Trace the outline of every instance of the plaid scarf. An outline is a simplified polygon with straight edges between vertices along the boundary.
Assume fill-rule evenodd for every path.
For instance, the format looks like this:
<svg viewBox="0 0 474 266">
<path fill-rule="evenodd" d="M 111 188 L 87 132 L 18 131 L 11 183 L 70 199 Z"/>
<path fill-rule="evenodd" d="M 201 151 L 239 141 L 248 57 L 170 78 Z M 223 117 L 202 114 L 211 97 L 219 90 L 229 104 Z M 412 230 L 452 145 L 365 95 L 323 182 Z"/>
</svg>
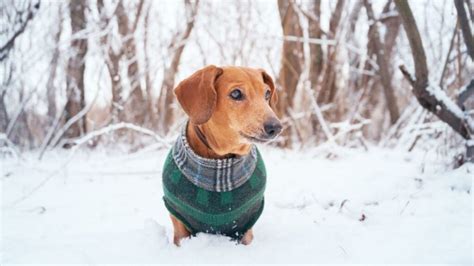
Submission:
<svg viewBox="0 0 474 266">
<path fill-rule="evenodd" d="M 257 155 L 256 146 L 252 145 L 251 151 L 248 155 L 222 159 L 212 159 L 204 158 L 196 154 L 190 147 L 186 138 L 186 124 L 180 135 L 177 139 L 173 147 L 172 152 L 173 159 L 180 170 L 188 180 L 197 186 L 205 189 L 209 191 L 224 192 L 230 191 L 237 188 L 245 183 L 251 176 L 255 169 L 257 162 Z"/>
</svg>

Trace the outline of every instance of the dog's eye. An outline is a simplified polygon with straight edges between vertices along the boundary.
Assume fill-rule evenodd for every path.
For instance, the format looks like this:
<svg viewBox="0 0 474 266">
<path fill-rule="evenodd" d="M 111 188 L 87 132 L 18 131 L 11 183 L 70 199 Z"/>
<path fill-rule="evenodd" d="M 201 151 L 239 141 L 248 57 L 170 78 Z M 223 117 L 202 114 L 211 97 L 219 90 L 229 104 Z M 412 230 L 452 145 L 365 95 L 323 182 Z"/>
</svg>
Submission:
<svg viewBox="0 0 474 266">
<path fill-rule="evenodd" d="M 234 100 L 238 101 L 243 100 L 244 96 L 240 89 L 236 89 L 232 90 L 229 96 Z"/>
<path fill-rule="evenodd" d="M 271 91 L 269 90 L 268 89 L 265 93 L 265 98 L 267 101 L 270 100 L 271 95 Z"/>
</svg>

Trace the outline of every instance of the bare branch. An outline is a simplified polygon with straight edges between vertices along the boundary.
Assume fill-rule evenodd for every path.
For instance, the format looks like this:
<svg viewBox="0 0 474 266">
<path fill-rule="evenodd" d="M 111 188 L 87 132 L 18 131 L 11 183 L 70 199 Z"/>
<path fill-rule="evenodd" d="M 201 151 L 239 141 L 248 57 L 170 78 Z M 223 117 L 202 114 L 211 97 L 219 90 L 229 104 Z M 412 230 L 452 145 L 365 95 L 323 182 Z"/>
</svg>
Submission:
<svg viewBox="0 0 474 266">
<path fill-rule="evenodd" d="M 458 20 L 454 29 L 450 44 L 446 58 L 440 78 L 439 85 L 441 87 L 443 87 L 443 83 L 445 72 L 446 74 L 447 67 L 449 63 L 449 59 L 454 45 L 454 41 L 458 31 L 457 27 L 458 29 L 459 20 Z"/>
<path fill-rule="evenodd" d="M 428 81 L 428 72 L 425 53 L 423 47 L 422 40 L 410 7 L 407 0 L 395 0 L 396 6 L 402 19 L 402 21 L 411 49 L 415 67 L 415 75 L 416 79 L 413 79 L 407 70 L 402 67 L 400 69 L 404 75 L 411 84 L 413 88 L 413 92 L 419 102 L 423 107 L 437 116 L 441 120 L 446 123 L 465 139 L 472 139 L 471 133 L 474 132 L 474 127 L 469 117 L 465 115 L 462 111 L 439 87 L 429 86 Z"/>
<path fill-rule="evenodd" d="M 464 109 L 464 102 L 470 97 L 474 95 L 474 79 L 472 79 L 469 84 L 468 84 L 461 89 L 458 96 L 457 104 L 460 108 Z"/>
<path fill-rule="evenodd" d="M 454 0 L 454 3 L 457 11 L 463 37 L 469 54 L 469 55 L 473 61 L 474 59 L 474 41 L 471 30 L 470 26 L 470 22 L 468 18 L 463 4 L 463 0 Z"/>
<path fill-rule="evenodd" d="M 0 47 L 0 62 L 7 58 L 8 54 L 8 53 L 14 46 L 14 44 L 16 40 L 24 31 L 29 23 L 34 17 L 34 16 L 39 9 L 40 7 L 40 2 L 35 3 L 32 8 L 31 4 L 29 4 L 27 9 L 28 11 L 27 16 L 23 23 L 20 27 L 13 35 L 4 45 Z"/>
<path fill-rule="evenodd" d="M 128 129 L 150 136 L 154 138 L 157 142 L 161 143 L 165 146 L 168 147 L 170 144 L 150 129 L 144 128 L 131 123 L 121 122 L 120 123 L 114 124 L 107 126 L 95 131 L 90 132 L 84 136 L 80 138 L 76 139 L 72 142 L 75 145 L 73 149 L 77 149 L 80 145 L 84 144 L 98 136 L 122 129 Z"/>
</svg>

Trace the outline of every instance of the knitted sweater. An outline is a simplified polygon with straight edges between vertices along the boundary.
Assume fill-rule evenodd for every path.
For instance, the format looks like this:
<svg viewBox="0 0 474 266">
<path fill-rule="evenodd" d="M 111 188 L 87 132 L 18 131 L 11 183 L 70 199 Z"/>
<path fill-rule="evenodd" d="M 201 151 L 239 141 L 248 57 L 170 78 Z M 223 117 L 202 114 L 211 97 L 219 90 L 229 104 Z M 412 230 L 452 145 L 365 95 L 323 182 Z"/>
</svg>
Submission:
<svg viewBox="0 0 474 266">
<path fill-rule="evenodd" d="M 170 213 L 183 223 L 188 230 L 193 235 L 200 232 L 225 235 L 235 239 L 240 240 L 245 232 L 253 226 L 263 211 L 264 203 L 264 193 L 266 182 L 266 172 L 264 163 L 259 152 L 256 148 L 256 166 L 252 173 L 246 182 L 231 190 L 219 192 L 205 189 L 190 181 L 190 177 L 184 175 L 173 158 L 173 151 L 170 152 L 165 162 L 163 173 L 164 204 Z"/>
</svg>

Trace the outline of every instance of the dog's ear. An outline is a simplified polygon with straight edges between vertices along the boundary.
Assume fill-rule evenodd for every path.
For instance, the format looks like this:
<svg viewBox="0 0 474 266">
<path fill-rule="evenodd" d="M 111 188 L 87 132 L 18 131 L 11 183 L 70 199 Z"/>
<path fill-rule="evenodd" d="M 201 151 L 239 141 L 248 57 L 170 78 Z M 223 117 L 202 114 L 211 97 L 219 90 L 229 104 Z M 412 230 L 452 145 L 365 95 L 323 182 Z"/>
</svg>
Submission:
<svg viewBox="0 0 474 266">
<path fill-rule="evenodd" d="M 271 91 L 270 105 L 273 110 L 276 110 L 276 105 L 278 101 L 278 98 L 277 91 L 274 84 L 273 80 L 264 70 L 260 69 L 260 70 L 262 73 L 264 83 L 268 85 Z"/>
<path fill-rule="evenodd" d="M 222 74 L 223 70 L 213 65 L 210 65 L 196 72 L 186 79 L 180 82 L 174 91 L 177 98 L 181 106 L 189 117 L 191 122 L 198 125 L 207 122 L 211 117 L 216 105 L 217 97 L 215 82 L 218 76 Z"/>
</svg>

